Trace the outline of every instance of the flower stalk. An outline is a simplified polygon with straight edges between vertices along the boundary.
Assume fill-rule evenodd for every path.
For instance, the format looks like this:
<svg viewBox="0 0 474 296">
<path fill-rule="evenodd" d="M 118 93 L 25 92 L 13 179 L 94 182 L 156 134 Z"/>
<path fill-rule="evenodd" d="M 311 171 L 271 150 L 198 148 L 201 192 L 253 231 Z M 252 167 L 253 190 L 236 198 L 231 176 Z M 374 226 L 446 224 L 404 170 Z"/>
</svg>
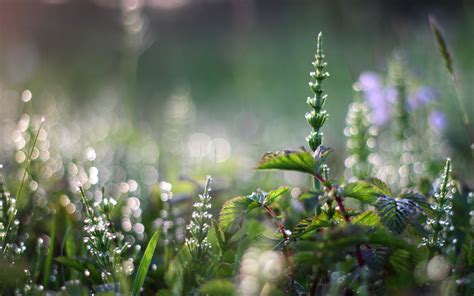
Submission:
<svg viewBox="0 0 474 296">
<path fill-rule="evenodd" d="M 309 85 L 314 94 L 313 96 L 307 98 L 307 103 L 313 110 L 307 112 L 305 116 L 309 124 L 313 130 L 306 138 L 309 146 L 313 152 L 323 143 L 323 134 L 320 130 L 328 118 L 328 113 L 323 109 L 328 97 L 324 92 L 322 85 L 323 80 L 329 76 L 329 73 L 325 71 L 327 64 L 324 60 L 324 54 L 322 48 L 322 33 L 320 32 L 317 39 L 317 49 L 314 62 L 312 64 L 314 67 L 315 71 L 310 73 L 310 76 L 314 81 L 309 82 Z"/>
</svg>

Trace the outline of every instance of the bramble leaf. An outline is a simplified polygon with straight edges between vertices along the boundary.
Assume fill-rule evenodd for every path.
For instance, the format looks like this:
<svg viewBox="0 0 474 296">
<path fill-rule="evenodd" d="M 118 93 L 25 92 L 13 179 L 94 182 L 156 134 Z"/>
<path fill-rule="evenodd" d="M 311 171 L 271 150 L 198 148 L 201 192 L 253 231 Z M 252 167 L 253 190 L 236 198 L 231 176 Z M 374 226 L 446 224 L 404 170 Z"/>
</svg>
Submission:
<svg viewBox="0 0 474 296">
<path fill-rule="evenodd" d="M 351 223 L 358 225 L 361 225 L 369 227 L 381 227 L 382 225 L 379 215 L 377 215 L 377 213 L 373 211 L 366 211 L 356 216 L 352 217 Z"/>
<path fill-rule="evenodd" d="M 414 266 L 415 265 L 412 254 L 406 250 L 400 249 L 395 251 L 390 255 L 389 259 L 389 263 L 392 268 L 397 272 L 405 272 L 411 270 Z"/>
<path fill-rule="evenodd" d="M 296 171 L 309 174 L 314 175 L 318 173 L 319 169 L 329 155 L 333 149 L 327 149 L 321 152 L 315 151 L 314 157 L 312 153 L 305 151 L 292 151 L 286 150 L 282 152 L 272 152 L 266 153 L 262 156 L 259 164 L 257 169 L 261 170 L 266 169 L 287 170 Z"/>
<path fill-rule="evenodd" d="M 293 237 L 300 237 L 307 233 L 321 228 L 328 227 L 332 225 L 332 223 L 329 218 L 325 213 L 321 213 L 320 215 L 310 218 L 302 220 L 297 224 L 293 231 L 292 236 Z"/>
<path fill-rule="evenodd" d="M 273 190 L 272 190 L 267 193 L 265 198 L 263 202 L 264 205 L 269 205 L 273 203 L 278 198 L 287 192 L 288 192 L 289 188 L 284 186 L 282 186 L 277 189 Z"/>
<path fill-rule="evenodd" d="M 365 181 L 370 184 L 374 186 L 379 191 L 384 195 L 391 196 L 393 195 L 391 190 L 386 183 L 379 179 L 374 177 L 370 177 L 372 178 L 367 178 Z"/>
<path fill-rule="evenodd" d="M 239 227 L 244 218 L 247 213 L 253 209 L 260 207 L 261 205 L 259 202 L 246 196 L 238 196 L 226 202 L 223 206 L 221 210 L 219 220 L 219 224 L 220 228 L 224 231 L 228 231 L 233 232 Z"/>
<path fill-rule="evenodd" d="M 377 211 L 380 216 L 382 224 L 394 233 L 401 234 L 409 223 L 411 222 L 423 211 L 420 205 L 411 200 L 407 199 L 395 199 L 388 196 L 383 197 L 379 198 L 376 205 Z"/>
<path fill-rule="evenodd" d="M 356 199 L 369 204 L 375 204 L 378 197 L 385 195 L 384 192 L 377 187 L 372 184 L 365 181 L 360 181 L 356 182 L 350 183 L 346 185 L 342 188 L 341 196 L 348 197 Z"/>
<path fill-rule="evenodd" d="M 331 262 L 345 260 L 347 252 L 352 252 L 355 245 L 363 245 L 367 244 L 372 247 L 381 246 L 391 247 L 389 248 L 407 250 L 412 253 L 415 248 L 399 237 L 391 233 L 386 231 L 382 228 L 375 230 L 371 228 L 359 225 L 349 224 L 334 228 L 327 229 L 311 238 L 314 240 L 301 240 L 296 243 L 299 252 L 293 256 L 295 261 L 302 264 L 318 264 L 322 262 Z"/>
<path fill-rule="evenodd" d="M 219 228 L 225 233 L 234 233 L 245 217 L 248 212 L 256 208 L 267 206 L 274 202 L 279 197 L 288 191 L 289 187 L 282 186 L 277 189 L 267 192 L 260 190 L 258 190 L 246 196 L 241 196 L 233 198 L 224 204 L 221 210 L 219 220 Z"/>
<path fill-rule="evenodd" d="M 430 216 L 434 215 L 434 211 L 424 195 L 421 194 L 417 192 L 408 192 L 401 194 L 398 198 L 403 199 L 411 200 L 422 208 L 424 212 Z"/>
</svg>

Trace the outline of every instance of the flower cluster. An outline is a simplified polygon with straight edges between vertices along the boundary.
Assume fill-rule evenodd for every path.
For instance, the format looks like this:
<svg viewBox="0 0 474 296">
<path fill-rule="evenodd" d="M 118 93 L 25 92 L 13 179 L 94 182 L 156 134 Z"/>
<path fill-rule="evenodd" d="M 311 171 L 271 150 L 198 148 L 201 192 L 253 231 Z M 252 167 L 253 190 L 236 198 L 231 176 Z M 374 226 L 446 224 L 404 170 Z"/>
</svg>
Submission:
<svg viewBox="0 0 474 296">
<path fill-rule="evenodd" d="M 212 215 L 209 211 L 211 207 L 211 202 L 210 204 L 211 196 L 208 194 L 211 190 L 210 183 L 212 179 L 209 175 L 206 180 L 206 184 L 204 189 L 204 193 L 199 195 L 199 202 L 193 203 L 194 210 L 192 214 L 192 219 L 186 227 L 189 235 L 185 240 L 185 242 L 194 258 L 198 260 L 206 255 L 211 247 L 211 245 L 207 238 L 210 226 Z"/>
<path fill-rule="evenodd" d="M 312 63 L 316 71 L 310 73 L 311 78 L 315 80 L 308 83 L 315 96 L 307 98 L 307 103 L 313 110 L 306 113 L 306 118 L 309 124 L 314 130 L 308 135 L 306 139 L 312 151 L 315 151 L 322 144 L 323 134 L 320 130 L 329 116 L 327 112 L 323 108 L 327 99 L 327 95 L 323 94 L 322 81 L 330 75 L 325 70 L 327 64 L 324 60 L 324 56 L 322 48 L 322 33 L 319 33 L 317 41 L 317 49 L 314 62 Z"/>
<path fill-rule="evenodd" d="M 433 249 L 446 249 L 448 244 L 456 245 L 456 239 L 450 241 L 450 236 L 454 230 L 453 223 L 452 199 L 456 189 L 454 182 L 451 177 L 451 160 L 447 159 L 445 166 L 444 171 L 439 181 L 439 188 L 437 188 L 433 198 L 436 202 L 430 205 L 435 214 L 433 218 L 428 218 L 426 222 L 427 226 L 432 229 L 431 235 L 426 238 L 423 238 L 422 245 L 427 246 Z"/>
<path fill-rule="evenodd" d="M 124 271 L 127 275 L 134 269 L 127 268 L 122 270 L 121 261 L 122 256 L 130 246 L 128 243 L 123 243 L 123 235 L 119 232 L 115 231 L 110 218 L 110 213 L 116 204 L 115 199 L 103 197 L 100 201 L 95 202 L 93 208 L 83 189 L 80 187 L 81 198 L 84 208 L 83 213 L 85 217 L 83 230 L 84 234 L 83 240 L 86 246 L 87 251 L 94 259 L 101 271 L 102 280 L 107 283 L 115 280 L 115 274 L 117 271 Z M 124 266 L 129 266 L 129 264 L 124 264 Z"/>
<path fill-rule="evenodd" d="M 390 117 L 390 103 L 394 95 L 394 89 L 384 86 L 382 78 L 378 74 L 373 72 L 368 71 L 360 74 L 359 78 L 355 85 L 355 89 L 362 92 L 363 97 L 370 107 L 371 109 L 371 115 L 373 122 L 376 126 L 380 127 L 384 125 L 389 121 Z"/>
<path fill-rule="evenodd" d="M 356 101 L 350 104 L 346 120 L 346 126 L 344 133 L 347 138 L 347 142 L 346 144 L 348 155 L 345 161 L 345 165 L 347 169 L 346 176 L 362 180 L 372 175 L 373 165 L 371 162 L 371 158 L 373 158 L 373 152 L 376 142 L 376 137 L 378 133 L 378 129 L 372 122 L 370 114 L 370 110 L 368 104 L 364 101 L 357 99 Z"/>
<path fill-rule="evenodd" d="M 3 183 L 3 177 L 0 172 L 0 259 L 7 258 L 12 262 L 15 260 L 15 255 L 18 255 L 22 253 L 27 249 L 23 242 L 16 242 L 18 226 L 19 226 L 19 221 L 16 217 L 17 211 L 16 199 L 9 194 L 9 193 L 5 191 Z M 0 164 L 0 170 L 2 167 Z"/>
<path fill-rule="evenodd" d="M 404 188 L 413 188 L 427 178 L 435 178 L 438 172 L 438 162 L 446 156 L 446 148 L 441 138 L 442 131 L 446 126 L 446 117 L 443 113 L 433 108 L 433 102 L 437 99 L 438 93 L 433 89 L 419 83 L 407 68 L 402 58 L 397 54 L 389 64 L 387 76 L 383 77 L 375 72 L 363 72 L 354 86 L 356 91 L 361 91 L 364 102 L 369 109 L 369 114 L 359 115 L 365 116 L 365 120 L 370 122 L 374 130 L 383 130 L 388 132 L 374 132 L 370 138 L 364 138 L 365 129 L 356 125 L 348 119 L 355 118 L 352 105 L 349 111 L 345 133 L 348 138 L 348 148 L 349 156 L 346 160 L 346 167 L 352 170 L 346 174 L 350 177 L 355 176 L 354 165 L 367 167 L 366 158 L 355 155 L 361 147 L 371 149 L 376 142 L 377 147 L 373 149 L 367 159 L 372 173 L 392 186 Z M 354 138 L 361 139 L 358 143 Z M 355 146 L 356 151 L 351 150 Z"/>
</svg>

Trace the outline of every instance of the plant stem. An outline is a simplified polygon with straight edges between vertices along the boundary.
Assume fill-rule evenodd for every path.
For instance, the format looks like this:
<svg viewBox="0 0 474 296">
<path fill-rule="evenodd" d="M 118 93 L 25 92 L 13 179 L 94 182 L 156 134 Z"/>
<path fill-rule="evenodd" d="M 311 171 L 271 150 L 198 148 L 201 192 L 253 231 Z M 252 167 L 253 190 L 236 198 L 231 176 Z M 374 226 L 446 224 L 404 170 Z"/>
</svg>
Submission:
<svg viewBox="0 0 474 296">
<path fill-rule="evenodd" d="M 18 204 L 19 204 L 21 197 L 22 189 L 23 189 L 29 167 L 31 163 L 31 158 L 34 151 L 42 126 L 44 122 L 44 118 L 42 118 L 39 125 L 38 130 L 34 138 L 32 147 L 31 147 L 28 155 L 27 162 L 22 178 L 17 194 L 17 200 Z"/>
<path fill-rule="evenodd" d="M 325 188 L 326 192 L 334 192 L 334 197 L 343 216 L 347 224 L 351 222 L 350 216 L 349 216 L 343 203 L 343 198 L 337 194 L 337 186 L 331 185 L 329 185 L 325 179 L 320 175 L 319 174 L 315 174 L 315 179 L 317 179 Z M 361 267 L 366 264 L 365 263 L 360 247 L 360 245 L 356 245 L 356 249 L 355 253 L 356 257 L 359 267 Z"/>
<path fill-rule="evenodd" d="M 285 242 L 289 242 L 290 238 L 283 224 L 278 220 L 275 212 L 269 206 L 265 205 L 263 207 L 270 216 L 275 220 L 277 225 L 285 240 Z M 285 259 L 290 269 L 291 273 L 291 284 L 293 291 L 294 289 L 294 284 L 295 280 L 294 269 L 293 264 L 291 260 L 292 252 L 290 248 L 289 249 L 285 243 L 284 248 L 285 252 L 284 250 Z"/>
</svg>

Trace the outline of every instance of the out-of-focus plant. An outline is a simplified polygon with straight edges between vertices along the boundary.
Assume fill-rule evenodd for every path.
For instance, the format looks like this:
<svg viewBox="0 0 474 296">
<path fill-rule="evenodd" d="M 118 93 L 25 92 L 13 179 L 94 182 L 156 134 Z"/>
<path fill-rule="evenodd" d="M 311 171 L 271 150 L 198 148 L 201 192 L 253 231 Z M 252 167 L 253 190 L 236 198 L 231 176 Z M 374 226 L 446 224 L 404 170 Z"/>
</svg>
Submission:
<svg viewBox="0 0 474 296">
<path fill-rule="evenodd" d="M 343 131 L 347 138 L 346 146 L 348 155 L 345 161 L 345 164 L 347 168 L 346 176 L 350 178 L 354 178 L 362 180 L 371 176 L 374 170 L 372 161 L 374 149 L 376 144 L 376 137 L 378 133 L 378 128 L 373 124 L 368 104 L 362 100 L 359 93 L 357 93 L 355 101 L 349 105 L 346 121 L 347 128 Z M 356 91 L 361 91 L 356 88 L 359 86 L 355 86 Z"/>
</svg>

